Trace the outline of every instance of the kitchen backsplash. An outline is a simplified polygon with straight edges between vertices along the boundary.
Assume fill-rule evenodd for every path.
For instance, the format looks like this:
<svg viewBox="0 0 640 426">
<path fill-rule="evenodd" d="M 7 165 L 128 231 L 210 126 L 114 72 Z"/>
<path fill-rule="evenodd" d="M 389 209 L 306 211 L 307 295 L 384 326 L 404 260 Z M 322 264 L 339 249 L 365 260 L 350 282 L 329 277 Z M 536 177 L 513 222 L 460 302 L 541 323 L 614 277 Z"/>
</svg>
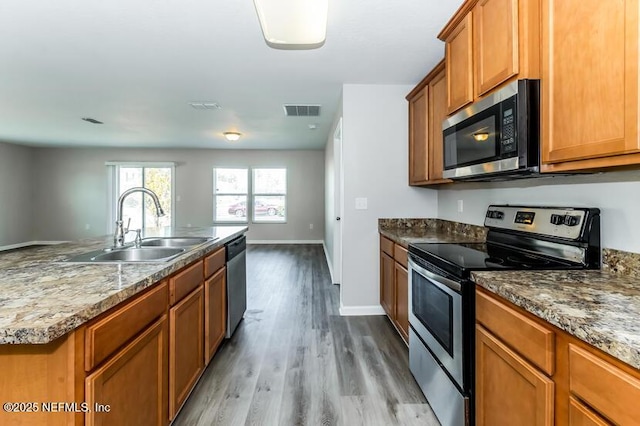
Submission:
<svg viewBox="0 0 640 426">
<path fill-rule="evenodd" d="M 640 253 L 627 252 L 614 249 L 603 248 L 602 253 L 603 270 L 618 274 L 636 277 L 640 278 Z"/>
<path fill-rule="evenodd" d="M 462 235 L 476 239 L 486 239 L 487 230 L 485 227 L 446 220 L 428 218 L 424 219 L 416 218 L 394 218 L 392 219 L 378 219 L 378 226 L 381 228 L 408 228 L 431 229 L 452 234 Z"/>
</svg>

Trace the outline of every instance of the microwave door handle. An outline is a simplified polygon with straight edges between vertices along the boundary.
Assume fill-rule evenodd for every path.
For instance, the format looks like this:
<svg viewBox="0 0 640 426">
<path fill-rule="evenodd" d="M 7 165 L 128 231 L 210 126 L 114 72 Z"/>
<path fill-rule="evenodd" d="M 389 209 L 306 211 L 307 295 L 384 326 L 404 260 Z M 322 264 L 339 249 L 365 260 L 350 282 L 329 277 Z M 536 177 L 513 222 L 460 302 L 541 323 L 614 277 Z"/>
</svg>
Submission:
<svg viewBox="0 0 640 426">
<path fill-rule="evenodd" d="M 436 285 L 442 289 L 446 291 L 443 286 L 457 293 L 461 293 L 462 286 L 460 282 L 453 281 L 436 274 L 423 268 L 415 263 L 411 260 L 409 260 L 409 265 L 419 273 L 432 281 Z"/>
</svg>

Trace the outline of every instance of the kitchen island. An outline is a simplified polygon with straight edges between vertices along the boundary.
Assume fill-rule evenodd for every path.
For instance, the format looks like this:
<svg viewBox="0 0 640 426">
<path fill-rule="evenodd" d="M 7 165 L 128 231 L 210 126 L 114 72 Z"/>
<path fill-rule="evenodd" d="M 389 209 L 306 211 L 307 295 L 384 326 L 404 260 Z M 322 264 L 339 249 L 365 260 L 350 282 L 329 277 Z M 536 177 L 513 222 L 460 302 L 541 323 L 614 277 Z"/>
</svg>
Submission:
<svg viewBox="0 0 640 426">
<path fill-rule="evenodd" d="M 168 424 L 178 411 L 209 360 L 204 343 L 208 336 L 207 302 L 221 306 L 220 300 L 224 298 L 224 244 L 247 232 L 247 226 L 147 229 L 142 237 L 211 237 L 211 241 L 200 245 L 167 262 L 141 263 L 69 263 L 68 259 L 85 252 L 106 248 L 111 245 L 111 237 L 10 251 L 0 255 L 0 365 L 3 369 L 3 379 L 0 385 L 0 399 L 7 404 L 0 413 L 0 424 L 96 424 L 106 420 L 108 425 L 126 418 L 125 424 Z M 208 310 L 213 323 L 222 316 Z"/>
</svg>

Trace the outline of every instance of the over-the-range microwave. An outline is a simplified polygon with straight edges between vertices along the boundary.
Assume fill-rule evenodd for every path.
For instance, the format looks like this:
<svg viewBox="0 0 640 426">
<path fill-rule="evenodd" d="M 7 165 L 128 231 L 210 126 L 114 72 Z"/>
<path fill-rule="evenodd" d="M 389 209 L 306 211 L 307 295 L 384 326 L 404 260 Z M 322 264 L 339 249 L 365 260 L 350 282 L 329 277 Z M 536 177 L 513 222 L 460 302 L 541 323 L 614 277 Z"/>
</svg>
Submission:
<svg viewBox="0 0 640 426">
<path fill-rule="evenodd" d="M 539 80 L 524 79 L 513 82 L 471 105 L 443 121 L 444 166 L 443 177 L 458 180 L 497 180 L 522 177 L 532 177 L 539 172 L 540 144 L 539 118 L 540 100 Z"/>
</svg>

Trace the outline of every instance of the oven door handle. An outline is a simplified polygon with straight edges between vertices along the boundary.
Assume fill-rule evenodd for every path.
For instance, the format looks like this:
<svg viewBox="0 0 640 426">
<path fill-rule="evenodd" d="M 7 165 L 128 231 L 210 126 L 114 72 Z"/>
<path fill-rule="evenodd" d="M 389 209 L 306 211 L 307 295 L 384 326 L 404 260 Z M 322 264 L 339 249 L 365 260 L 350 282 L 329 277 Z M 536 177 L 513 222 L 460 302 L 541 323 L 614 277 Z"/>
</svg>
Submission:
<svg viewBox="0 0 640 426">
<path fill-rule="evenodd" d="M 411 268 L 415 270 L 420 274 L 434 282 L 434 284 L 444 286 L 456 292 L 457 293 L 461 293 L 462 286 L 460 282 L 453 281 L 443 277 L 425 269 L 409 259 L 408 262 Z"/>
</svg>

